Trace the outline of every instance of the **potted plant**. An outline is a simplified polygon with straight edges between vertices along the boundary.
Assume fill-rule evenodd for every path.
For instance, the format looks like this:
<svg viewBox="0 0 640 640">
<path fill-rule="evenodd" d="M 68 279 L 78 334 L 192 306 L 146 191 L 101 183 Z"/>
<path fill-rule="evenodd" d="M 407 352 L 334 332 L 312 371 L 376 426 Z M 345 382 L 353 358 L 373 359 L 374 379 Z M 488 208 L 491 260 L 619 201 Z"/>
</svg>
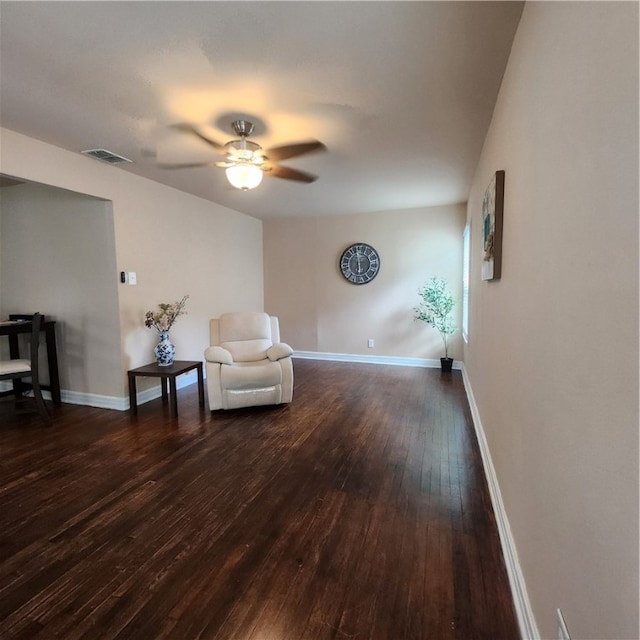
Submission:
<svg viewBox="0 0 640 640">
<path fill-rule="evenodd" d="M 442 371 L 451 372 L 453 359 L 448 356 L 448 338 L 458 330 L 450 316 L 456 300 L 447 290 L 447 284 L 446 280 L 434 277 L 418 291 L 421 301 L 418 306 L 414 308 L 415 318 L 438 330 L 444 343 L 445 355 L 441 360 Z"/>
</svg>

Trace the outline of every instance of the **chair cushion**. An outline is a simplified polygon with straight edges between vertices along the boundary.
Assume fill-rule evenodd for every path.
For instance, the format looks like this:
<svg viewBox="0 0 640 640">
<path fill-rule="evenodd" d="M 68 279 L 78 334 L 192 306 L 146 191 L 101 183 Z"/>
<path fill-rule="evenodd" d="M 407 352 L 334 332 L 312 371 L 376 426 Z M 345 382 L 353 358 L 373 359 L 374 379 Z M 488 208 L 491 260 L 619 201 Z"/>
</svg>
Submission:
<svg viewBox="0 0 640 640">
<path fill-rule="evenodd" d="M 235 363 L 252 362 L 267 359 L 267 351 L 271 346 L 271 341 L 267 340 L 243 340 L 245 341 L 224 342 L 220 345 L 231 354 Z"/>
<path fill-rule="evenodd" d="M 12 360 L 6 360 L 0 361 L 0 375 L 17 373 L 22 372 L 31 372 L 31 364 L 29 360 L 25 359 L 14 359 Z"/>
<path fill-rule="evenodd" d="M 268 358 L 266 352 L 272 344 L 271 323 L 268 314 L 260 312 L 238 312 L 221 315 L 219 322 L 219 328 L 220 346 L 227 350 L 232 354 L 234 362 L 250 362 Z"/>
<path fill-rule="evenodd" d="M 270 387 L 281 384 L 282 380 L 282 370 L 280 364 L 266 360 L 262 362 L 255 362 L 237 363 L 231 366 L 226 365 L 222 365 L 220 373 L 221 381 L 221 387 L 227 390 L 256 389 Z"/>
<path fill-rule="evenodd" d="M 272 340 L 270 319 L 267 313 L 260 312 L 235 312 L 221 315 L 219 321 L 219 334 L 221 343 L 226 342 L 261 339 Z"/>
</svg>

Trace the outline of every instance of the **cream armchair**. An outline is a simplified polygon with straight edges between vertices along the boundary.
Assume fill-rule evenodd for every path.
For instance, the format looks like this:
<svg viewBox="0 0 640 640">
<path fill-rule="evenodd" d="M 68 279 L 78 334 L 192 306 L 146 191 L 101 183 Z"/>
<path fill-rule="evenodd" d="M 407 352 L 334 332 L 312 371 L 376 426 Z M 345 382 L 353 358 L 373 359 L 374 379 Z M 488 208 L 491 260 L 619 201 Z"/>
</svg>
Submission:
<svg viewBox="0 0 640 640">
<path fill-rule="evenodd" d="M 278 318 L 259 312 L 234 312 L 210 320 L 210 346 L 205 351 L 207 385 L 210 410 L 229 409 L 291 402 L 293 394 L 293 380 L 292 347 L 280 341 Z"/>
</svg>

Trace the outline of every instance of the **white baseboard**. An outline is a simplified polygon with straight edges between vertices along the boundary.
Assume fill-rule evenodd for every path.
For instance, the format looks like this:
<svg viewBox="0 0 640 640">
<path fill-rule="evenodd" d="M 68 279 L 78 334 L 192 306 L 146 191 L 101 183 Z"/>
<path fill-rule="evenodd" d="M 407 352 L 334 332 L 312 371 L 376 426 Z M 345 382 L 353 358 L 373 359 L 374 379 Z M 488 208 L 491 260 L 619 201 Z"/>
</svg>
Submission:
<svg viewBox="0 0 640 640">
<path fill-rule="evenodd" d="M 522 640 L 538 640 L 540 636 L 533 613 L 519 562 L 516 546 L 513 538 L 487 441 L 466 369 L 463 364 L 462 369 L 462 375 L 485 472 L 497 524 L 504 557 Z"/>
<path fill-rule="evenodd" d="M 72 391 L 61 389 L 61 400 L 63 403 L 86 406 L 123 411 L 127 409 L 129 404 L 128 398 Z M 44 390 L 43 395 L 45 398 L 50 399 L 50 394 Z"/>
<path fill-rule="evenodd" d="M 303 351 L 294 351 L 293 358 L 342 362 L 365 363 L 430 368 L 440 368 L 440 360 L 419 358 L 334 353 Z M 67 390 L 61 389 L 61 401 L 64 403 L 123 411 L 129 410 L 130 405 L 128 396 L 111 396 Z M 137 393 L 137 405 L 139 406 L 161 396 L 161 388 L 159 384 Z M 197 374 L 194 370 L 177 378 L 176 382 L 179 389 L 197 382 Z M 0 391 L 11 388 L 10 382 L 2 381 L 0 385 Z M 454 361 L 453 369 L 461 370 L 463 364 L 459 361 Z M 43 391 L 44 399 L 50 399 L 50 395 L 47 391 Z"/>
<path fill-rule="evenodd" d="M 129 396 L 112 396 L 80 392 L 61 389 L 61 401 L 64 403 L 123 411 L 127 411 L 130 407 Z M 157 398 L 161 396 L 161 387 L 158 379 L 158 384 L 137 393 L 137 402 L 138 406 Z M 179 390 L 184 387 L 197 382 L 197 372 L 192 371 L 176 378 L 176 386 Z M 0 391 L 11 389 L 11 383 L 3 380 L 0 384 Z M 52 395 L 47 391 L 43 391 L 43 397 L 49 401 Z"/>
<path fill-rule="evenodd" d="M 440 359 L 432 359 L 388 356 L 374 355 L 348 354 L 323 352 L 301 351 L 294 351 L 293 358 L 303 359 L 361 363 L 379 364 L 429 368 L 441 368 Z M 462 363 L 454 360 L 453 369 L 462 369 Z"/>
</svg>

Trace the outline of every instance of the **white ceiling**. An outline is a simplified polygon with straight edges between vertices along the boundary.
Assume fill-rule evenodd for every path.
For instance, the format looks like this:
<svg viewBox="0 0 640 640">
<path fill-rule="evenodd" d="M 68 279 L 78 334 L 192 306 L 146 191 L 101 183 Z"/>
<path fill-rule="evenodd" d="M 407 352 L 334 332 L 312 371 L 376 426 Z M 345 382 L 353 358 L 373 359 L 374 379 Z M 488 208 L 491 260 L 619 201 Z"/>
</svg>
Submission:
<svg viewBox="0 0 640 640">
<path fill-rule="evenodd" d="M 72 151 L 102 147 L 135 161 L 121 168 L 260 218 L 369 212 L 465 202 L 487 129 L 522 8 L 522 2 L 120 2 L 0 2 L 0 125 Z M 239 192 L 228 185 L 222 169 L 211 167 L 174 170 L 160 169 L 157 164 L 220 159 L 200 140 L 168 126 L 187 121 L 222 143 L 234 137 L 229 123 L 239 115 L 257 124 L 251 139 L 267 147 L 316 138 L 325 143 L 329 151 L 287 160 L 283 164 L 320 176 L 310 185 L 269 177 L 255 191 Z"/>
</svg>

